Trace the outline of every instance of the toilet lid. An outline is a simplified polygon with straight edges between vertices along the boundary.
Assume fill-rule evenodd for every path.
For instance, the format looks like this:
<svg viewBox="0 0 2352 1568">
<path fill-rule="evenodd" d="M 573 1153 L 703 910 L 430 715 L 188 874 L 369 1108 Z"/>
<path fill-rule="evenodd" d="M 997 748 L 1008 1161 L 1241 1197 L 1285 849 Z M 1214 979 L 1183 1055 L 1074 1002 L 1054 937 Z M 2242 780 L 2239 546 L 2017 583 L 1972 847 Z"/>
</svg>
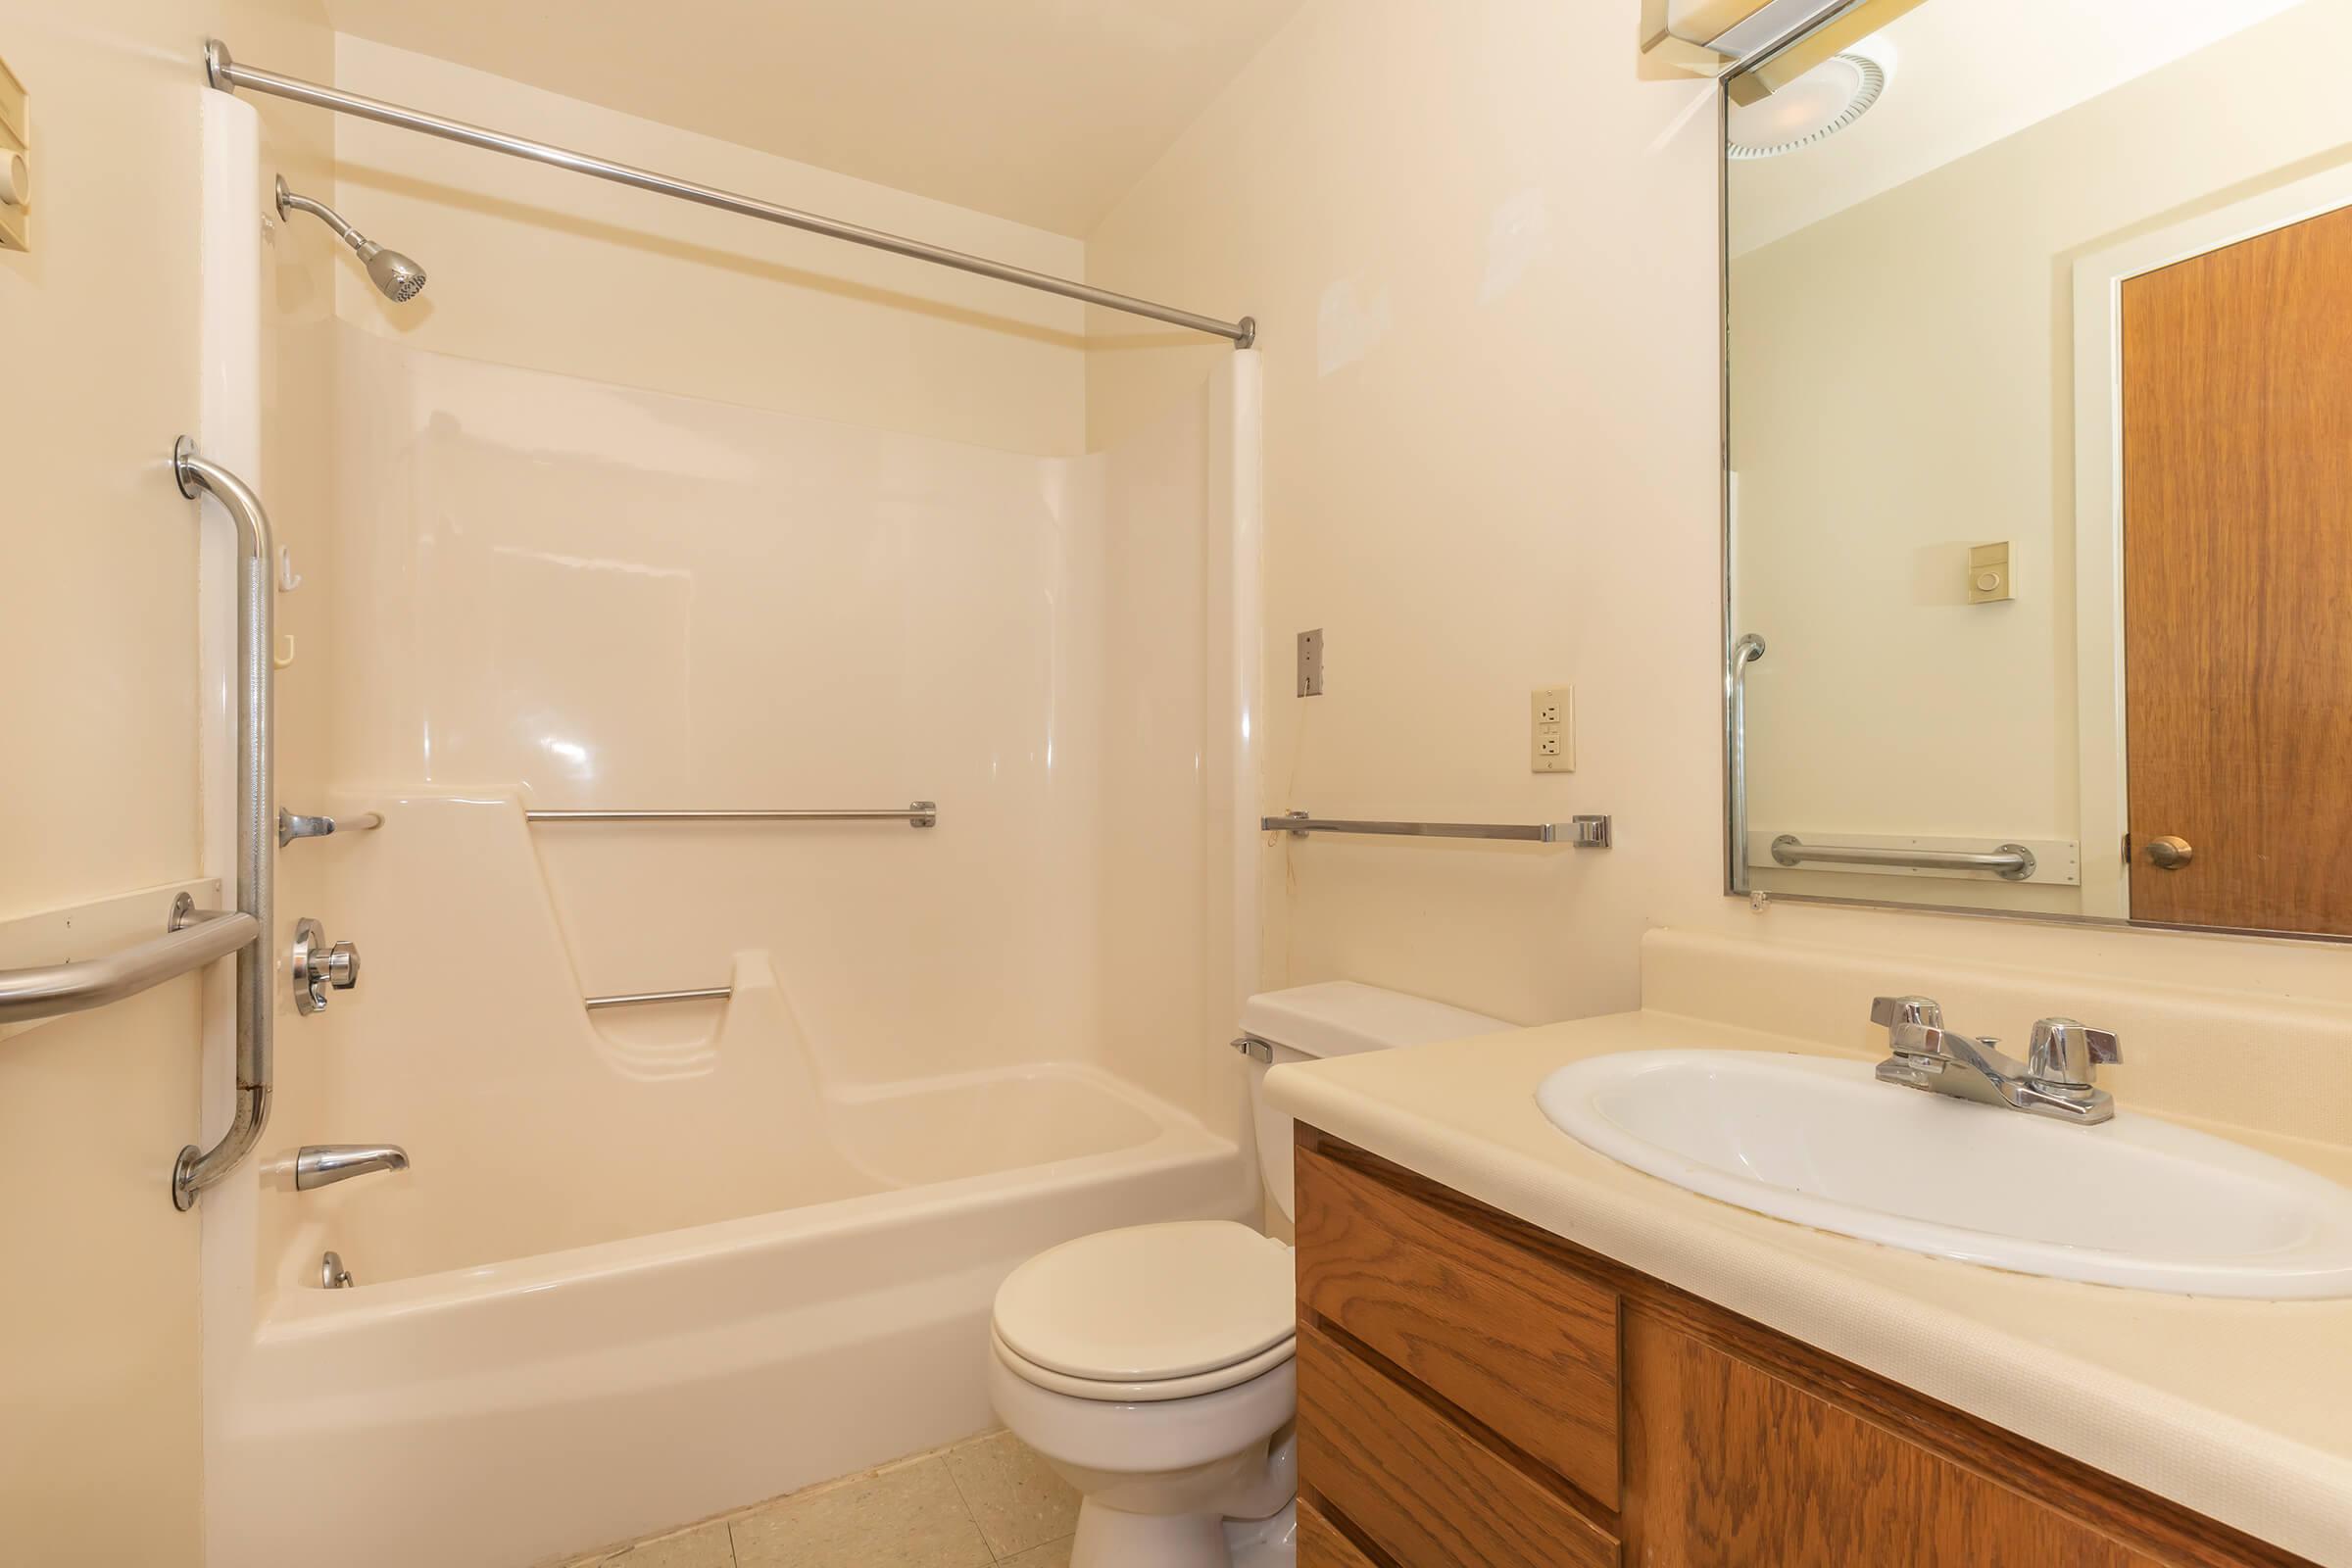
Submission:
<svg viewBox="0 0 2352 1568">
<path fill-rule="evenodd" d="M 1287 1344 L 1295 1334 L 1296 1312 L 1292 1250 L 1237 1222 L 1207 1221 L 1159 1224 L 1097 1233 L 1049 1250 L 1014 1269 L 998 1292 L 993 1319 L 997 1336 L 1020 1358 L 1065 1376 L 1102 1382 L 1144 1383 L 1185 1378 L 1235 1366 Z"/>
</svg>

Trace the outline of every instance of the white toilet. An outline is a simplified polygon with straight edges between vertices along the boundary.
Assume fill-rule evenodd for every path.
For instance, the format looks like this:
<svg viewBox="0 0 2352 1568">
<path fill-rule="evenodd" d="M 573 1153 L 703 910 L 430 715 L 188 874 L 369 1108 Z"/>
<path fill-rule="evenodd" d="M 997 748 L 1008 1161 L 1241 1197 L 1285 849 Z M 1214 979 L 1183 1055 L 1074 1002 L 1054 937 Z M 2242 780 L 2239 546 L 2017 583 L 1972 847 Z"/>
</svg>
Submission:
<svg viewBox="0 0 2352 1568">
<path fill-rule="evenodd" d="M 1011 1272 L 997 1295 L 992 1327 L 990 1394 L 1005 1426 L 1044 1457 L 1083 1494 L 1071 1568 L 1267 1568 L 1290 1559 L 1290 1511 L 1296 1493 L 1293 1250 L 1231 1220 L 1139 1226 L 1098 1233 L 1048 1250 Z M 1294 1210 L 1291 1118 L 1266 1107 L 1261 1085 L 1268 1064 L 1468 1037 L 1514 1027 L 1459 1008 L 1349 982 L 1332 982 L 1252 997 L 1242 1013 L 1261 1170 L 1267 1191 L 1287 1216 Z"/>
</svg>

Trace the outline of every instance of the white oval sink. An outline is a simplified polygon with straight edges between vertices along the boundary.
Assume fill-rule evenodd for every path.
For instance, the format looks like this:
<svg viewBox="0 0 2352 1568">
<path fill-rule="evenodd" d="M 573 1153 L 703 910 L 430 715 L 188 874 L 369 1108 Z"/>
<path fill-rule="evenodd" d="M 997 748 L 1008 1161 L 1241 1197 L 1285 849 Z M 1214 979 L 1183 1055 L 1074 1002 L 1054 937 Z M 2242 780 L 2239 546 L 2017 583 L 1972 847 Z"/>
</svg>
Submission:
<svg viewBox="0 0 2352 1568">
<path fill-rule="evenodd" d="M 1578 1141 L 1627 1165 L 1690 1190 L 1762 1214 L 1907 1250 L 2028 1274 L 2192 1296 L 2303 1300 L 2352 1296 L 2352 1189 L 2238 1145 L 2122 1109 L 2105 1125 L 2083 1127 L 1878 1082 L 1869 1063 L 1789 1054 L 1698 1051 L 1622 1053 L 1584 1060 L 1549 1074 L 1537 1093 L 1544 1116 Z"/>
</svg>

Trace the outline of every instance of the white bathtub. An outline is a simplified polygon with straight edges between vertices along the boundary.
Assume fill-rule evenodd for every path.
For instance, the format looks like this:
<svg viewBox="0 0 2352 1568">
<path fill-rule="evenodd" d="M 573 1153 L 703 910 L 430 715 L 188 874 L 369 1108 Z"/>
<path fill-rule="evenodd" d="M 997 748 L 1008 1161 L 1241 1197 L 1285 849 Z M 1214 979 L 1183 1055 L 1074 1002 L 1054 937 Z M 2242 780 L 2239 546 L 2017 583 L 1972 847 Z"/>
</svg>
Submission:
<svg viewBox="0 0 2352 1568">
<path fill-rule="evenodd" d="M 828 1107 L 840 1152 L 876 1190 L 773 1212 L 470 1267 L 367 1284 L 366 1227 L 339 1236 L 364 1281 L 352 1290 L 279 1289 L 215 1427 L 216 1561 L 268 1568 L 331 1558 L 344 1568 L 520 1568 L 729 1509 L 991 1426 L 983 1380 L 988 1306 L 1004 1274 L 1040 1249 L 1100 1228 L 1176 1218 L 1255 1216 L 1256 1182 L 1239 1151 L 1187 1116 L 1089 1065 L 1048 1064 L 857 1093 Z M 287 1265 L 317 1267 L 315 1250 Z"/>
</svg>

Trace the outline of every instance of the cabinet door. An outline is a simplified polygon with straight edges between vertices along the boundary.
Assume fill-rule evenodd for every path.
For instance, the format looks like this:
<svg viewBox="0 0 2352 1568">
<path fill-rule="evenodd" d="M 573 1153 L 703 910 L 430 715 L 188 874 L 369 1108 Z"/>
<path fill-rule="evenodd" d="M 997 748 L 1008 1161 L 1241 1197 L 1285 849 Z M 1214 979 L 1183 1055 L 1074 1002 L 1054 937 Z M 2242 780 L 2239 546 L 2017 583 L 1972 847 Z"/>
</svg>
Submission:
<svg viewBox="0 0 2352 1568">
<path fill-rule="evenodd" d="M 2165 1568 L 2090 1528 L 1638 1310 L 1625 1317 L 1628 1384 L 1626 1562 L 1656 1568 L 1857 1568 L 1898 1564 L 1905 1568 Z"/>
</svg>

